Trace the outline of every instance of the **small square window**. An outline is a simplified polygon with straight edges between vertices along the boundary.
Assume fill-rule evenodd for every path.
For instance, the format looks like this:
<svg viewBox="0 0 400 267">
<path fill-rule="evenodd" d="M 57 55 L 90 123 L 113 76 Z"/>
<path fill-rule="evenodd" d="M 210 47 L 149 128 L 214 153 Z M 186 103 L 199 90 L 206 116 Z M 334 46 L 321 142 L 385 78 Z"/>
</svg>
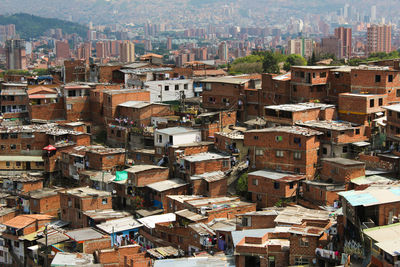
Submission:
<svg viewBox="0 0 400 267">
<path fill-rule="evenodd" d="M 105 199 L 102 199 L 102 203 L 103 205 L 108 203 L 108 199 L 107 198 L 103 198 Z"/>
<path fill-rule="evenodd" d="M 176 84 L 175 87 L 175 91 L 178 91 L 179 89 L 179 84 Z"/>
<path fill-rule="evenodd" d="M 258 136 L 254 136 L 254 140 L 258 140 L 260 138 Z"/>
<path fill-rule="evenodd" d="M 184 84 L 184 89 L 187 90 L 188 88 L 188 84 Z"/>
<path fill-rule="evenodd" d="M 258 179 L 253 179 L 252 181 L 253 185 L 258 186 Z"/>
<path fill-rule="evenodd" d="M 165 91 L 169 91 L 169 86 L 167 85 L 165 85 L 164 89 Z"/>
<path fill-rule="evenodd" d="M 360 129 L 356 129 L 355 131 L 356 135 L 359 135 L 360 133 Z"/>
<path fill-rule="evenodd" d="M 301 159 L 302 155 L 302 153 L 300 152 L 294 152 L 294 159 L 299 160 Z"/>
<path fill-rule="evenodd" d="M 381 82 L 381 75 L 375 75 L 375 82 L 377 83 Z"/>
<path fill-rule="evenodd" d="M 284 152 L 282 151 L 276 151 L 276 157 L 284 157 Z"/>
<path fill-rule="evenodd" d="M 289 188 L 292 189 L 294 188 L 294 182 L 290 182 L 289 184 Z"/>
</svg>

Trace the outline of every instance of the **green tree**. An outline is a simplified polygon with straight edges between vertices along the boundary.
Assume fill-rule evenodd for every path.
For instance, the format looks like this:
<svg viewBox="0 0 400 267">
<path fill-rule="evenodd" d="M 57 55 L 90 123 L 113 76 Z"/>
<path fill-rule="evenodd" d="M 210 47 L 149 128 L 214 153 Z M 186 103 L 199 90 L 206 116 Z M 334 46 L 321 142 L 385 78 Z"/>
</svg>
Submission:
<svg viewBox="0 0 400 267">
<path fill-rule="evenodd" d="M 248 175 L 246 172 L 239 177 L 236 187 L 236 192 L 241 195 L 245 194 L 248 190 Z"/>
<path fill-rule="evenodd" d="M 274 53 L 270 51 L 266 51 L 264 56 L 263 63 L 263 71 L 267 73 L 280 73 L 280 68 L 278 64 L 279 63 L 277 55 Z"/>
<path fill-rule="evenodd" d="M 308 61 L 307 65 L 311 66 L 316 65 L 317 59 L 315 52 L 313 52 L 312 55 L 308 60 Z"/>
<path fill-rule="evenodd" d="M 301 56 L 296 54 L 291 54 L 293 55 L 289 55 L 286 59 L 283 68 L 285 71 L 289 71 L 291 66 L 306 66 L 307 64 L 307 63 L 306 59 Z"/>
</svg>

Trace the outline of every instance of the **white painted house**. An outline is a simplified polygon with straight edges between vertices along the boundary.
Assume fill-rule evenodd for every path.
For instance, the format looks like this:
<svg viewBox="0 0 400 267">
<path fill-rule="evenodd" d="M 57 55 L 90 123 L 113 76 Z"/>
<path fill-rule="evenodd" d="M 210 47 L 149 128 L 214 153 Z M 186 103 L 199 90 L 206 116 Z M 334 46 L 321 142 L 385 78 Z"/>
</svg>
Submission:
<svg viewBox="0 0 400 267">
<path fill-rule="evenodd" d="M 148 91 L 150 91 L 150 102 L 179 101 L 182 97 L 183 94 L 185 98 L 191 98 L 195 95 L 193 87 L 193 80 L 186 79 L 176 80 L 167 80 L 149 81 L 144 83 L 144 88 Z"/>
<path fill-rule="evenodd" d="M 180 127 L 170 127 L 172 128 L 159 129 L 155 130 L 154 135 L 154 145 L 156 149 L 156 154 L 162 154 L 165 148 L 169 146 L 193 143 L 201 141 L 201 131 L 196 129 Z"/>
</svg>

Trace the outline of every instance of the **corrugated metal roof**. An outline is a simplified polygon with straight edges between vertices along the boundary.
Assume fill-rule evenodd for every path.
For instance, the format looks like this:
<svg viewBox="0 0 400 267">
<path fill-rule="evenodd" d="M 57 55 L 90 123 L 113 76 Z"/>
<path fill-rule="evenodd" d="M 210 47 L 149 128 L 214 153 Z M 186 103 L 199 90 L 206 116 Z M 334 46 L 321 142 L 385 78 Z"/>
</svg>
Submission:
<svg viewBox="0 0 400 267">
<path fill-rule="evenodd" d="M 186 185 L 188 184 L 184 181 L 180 179 L 169 179 L 171 180 L 167 180 L 154 183 L 146 185 L 146 187 L 148 187 L 158 192 L 162 192 L 167 190 L 181 187 Z"/>
<path fill-rule="evenodd" d="M 200 132 L 199 130 L 190 128 L 178 127 L 169 127 L 171 128 L 159 129 L 154 132 L 156 133 L 160 133 L 170 135 L 175 135 L 184 134 L 190 132 Z"/>
<path fill-rule="evenodd" d="M 142 224 L 140 223 L 132 217 L 127 217 L 118 219 L 110 220 L 109 220 L 103 223 L 96 225 L 96 227 L 100 229 L 109 234 L 113 233 L 113 231 L 115 232 L 119 232 L 138 228 L 142 226 Z"/>
<path fill-rule="evenodd" d="M 352 206 L 371 206 L 376 205 L 396 202 L 400 202 L 400 186 L 395 187 L 381 188 L 371 187 L 364 190 L 357 191 L 353 190 L 339 193 L 338 194 L 345 198 Z"/>
</svg>

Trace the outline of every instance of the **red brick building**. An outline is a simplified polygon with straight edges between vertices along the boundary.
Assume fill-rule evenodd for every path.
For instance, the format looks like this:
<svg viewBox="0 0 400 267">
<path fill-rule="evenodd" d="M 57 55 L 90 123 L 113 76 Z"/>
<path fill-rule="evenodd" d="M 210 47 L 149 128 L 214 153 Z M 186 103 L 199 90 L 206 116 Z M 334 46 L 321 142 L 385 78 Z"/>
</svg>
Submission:
<svg viewBox="0 0 400 267">
<path fill-rule="evenodd" d="M 388 146 L 391 147 L 394 152 L 395 153 L 400 152 L 400 148 L 399 144 L 400 140 L 400 103 L 395 105 L 386 106 L 384 107 L 387 111 L 387 124 L 386 128 L 387 140 Z"/>
<path fill-rule="evenodd" d="M 60 196 L 58 193 L 58 191 L 63 189 L 42 188 L 42 189 L 31 191 L 26 195 L 29 199 L 30 209 L 30 213 L 37 214 L 45 214 L 56 217 L 60 217 Z"/>
<path fill-rule="evenodd" d="M 42 86 L 38 86 L 33 88 L 28 89 L 27 92 L 29 99 L 28 112 L 29 110 L 30 120 L 41 120 L 50 121 L 63 120 L 65 115 L 65 107 L 63 102 L 64 98 L 60 97 L 58 91 L 55 89 Z"/>
<path fill-rule="evenodd" d="M 363 142 L 368 140 L 365 130 L 365 126 L 343 121 L 328 121 L 326 120 L 322 121 L 314 121 L 300 122 L 296 124 L 302 127 L 305 127 L 324 133 L 320 138 L 321 148 L 322 153 L 319 155 L 322 157 L 354 157 L 357 152 L 354 146 L 359 142 Z"/>
<path fill-rule="evenodd" d="M 119 105 L 128 101 L 150 101 L 150 92 L 144 90 L 130 89 L 125 89 L 123 90 L 108 90 L 103 92 L 103 109 L 105 121 L 106 124 L 113 122 L 116 117 L 118 104 Z"/>
<path fill-rule="evenodd" d="M 62 89 L 64 100 L 65 119 L 68 121 L 86 120 L 91 117 L 92 112 L 90 108 L 89 95 L 90 95 L 91 87 L 87 85 L 75 84 L 66 84 Z"/>
<path fill-rule="evenodd" d="M 294 125 L 298 122 L 303 122 L 317 120 L 333 120 L 336 116 L 336 109 L 334 105 L 318 103 L 300 103 L 296 104 L 288 104 L 265 106 L 265 115 L 264 117 L 270 126 L 290 125 Z"/>
<path fill-rule="evenodd" d="M 275 233 L 267 233 L 260 237 L 247 236 L 240 240 L 235 249 L 236 261 L 236 266 L 240 267 L 261 266 L 272 266 L 283 267 L 289 265 L 289 252 L 288 250 L 290 246 L 289 235 L 288 233 L 281 233 L 277 232 Z"/>
<path fill-rule="evenodd" d="M 245 132 L 245 136 L 244 143 L 249 149 L 250 167 L 254 169 L 268 169 L 303 174 L 307 175 L 307 179 L 313 179 L 316 171 L 316 167 L 318 163 L 318 151 L 320 147 L 320 141 L 318 137 L 323 134 L 321 132 L 301 127 L 293 126 L 284 126 L 257 130 L 252 130 Z"/>
<path fill-rule="evenodd" d="M 253 110 L 249 113 L 247 109 L 246 90 L 250 89 L 261 90 L 261 80 L 259 77 L 243 76 L 241 77 L 228 77 L 208 78 L 202 81 L 203 85 L 204 83 L 202 96 L 203 102 L 203 107 L 212 111 L 233 109 L 237 111 L 237 117 L 241 120 L 245 120 L 249 116 L 256 116 L 259 114 L 254 114 Z"/>
<path fill-rule="evenodd" d="M 298 196 L 301 181 L 306 179 L 306 177 L 301 175 L 290 175 L 292 174 L 263 170 L 259 170 L 248 174 L 248 192 L 250 192 L 252 197 L 251 198 L 253 202 L 256 202 L 259 208 L 271 207 L 276 205 L 280 201 L 284 201 L 293 199 Z"/>
<path fill-rule="evenodd" d="M 128 178 L 124 180 L 117 181 L 113 181 L 114 189 L 116 192 L 116 198 L 114 202 L 114 205 L 119 208 L 124 208 L 128 207 L 133 208 L 143 207 L 145 204 L 145 197 L 147 197 L 142 189 L 146 186 L 150 184 L 167 180 L 169 177 L 169 169 L 165 167 L 161 167 L 156 165 L 136 165 L 126 170 Z"/>
<path fill-rule="evenodd" d="M 351 70 L 351 93 L 362 93 L 382 95 L 387 95 L 387 103 L 391 103 L 396 102 L 400 100 L 400 71 L 391 67 L 383 66 L 361 66 Z"/>
<path fill-rule="evenodd" d="M 70 222 L 71 227 L 79 227 L 85 224 L 83 221 L 83 212 L 91 210 L 95 210 L 112 209 L 112 202 L 111 193 L 97 190 L 86 187 L 81 187 L 58 192 L 60 193 L 60 197 L 61 219 L 64 221 Z"/>
<path fill-rule="evenodd" d="M 291 69 L 291 91 L 290 93 L 291 101 L 298 102 L 306 102 L 312 100 L 322 100 L 326 98 L 329 87 L 329 76 L 331 75 L 330 70 L 336 67 L 324 66 L 293 66 Z"/>
<path fill-rule="evenodd" d="M 151 103 L 143 101 L 128 101 L 123 103 L 122 103 L 117 106 L 117 110 L 115 116 L 116 118 L 127 119 L 133 127 L 143 127 L 151 125 L 151 117 L 157 117 L 173 115 L 175 113 L 171 109 L 170 105 L 159 103 Z"/>
</svg>

